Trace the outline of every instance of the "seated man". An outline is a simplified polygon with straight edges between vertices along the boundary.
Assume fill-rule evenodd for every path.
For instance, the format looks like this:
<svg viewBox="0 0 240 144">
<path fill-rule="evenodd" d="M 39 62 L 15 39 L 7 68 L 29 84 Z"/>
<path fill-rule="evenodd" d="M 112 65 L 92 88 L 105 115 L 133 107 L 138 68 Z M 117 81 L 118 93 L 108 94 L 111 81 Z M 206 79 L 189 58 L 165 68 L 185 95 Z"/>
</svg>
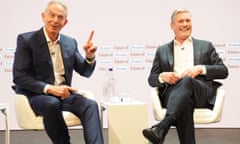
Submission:
<svg viewBox="0 0 240 144">
<path fill-rule="evenodd" d="M 208 41 L 195 39 L 191 36 L 192 28 L 191 15 L 189 11 L 185 9 L 176 9 L 171 16 L 171 28 L 175 35 L 175 39 L 157 49 L 150 74 L 148 80 L 150 86 L 159 88 L 159 95 L 161 102 L 166 108 L 167 110 L 165 118 L 159 123 L 149 128 L 143 130 L 143 135 L 154 144 L 162 144 L 169 129 L 172 125 L 175 125 L 178 133 L 179 139 L 181 144 L 195 144 L 195 134 L 193 116 L 194 108 L 199 107 L 212 108 L 214 104 L 216 95 L 216 90 L 221 84 L 213 80 L 216 79 L 225 79 L 228 75 L 228 69 L 223 63 L 222 59 L 220 58 L 212 44 Z"/>
<path fill-rule="evenodd" d="M 42 19 L 45 25 L 39 30 L 18 35 L 17 42 L 17 46 L 15 54 L 13 69 L 13 80 L 15 84 L 14 88 L 16 92 L 26 95 L 34 112 L 38 115 L 44 116 L 43 118 L 45 129 L 53 144 L 70 144 L 70 138 L 68 130 L 62 115 L 62 111 L 69 111 L 73 113 L 81 119 L 84 132 L 84 139 L 87 144 L 103 144 L 103 139 L 98 107 L 97 102 L 86 98 L 76 93 L 76 89 L 71 87 L 72 76 L 74 70 L 82 76 L 89 77 L 93 72 L 96 64 L 95 57 L 96 48 L 91 41 L 93 33 L 91 34 L 87 43 L 84 47 L 86 54 L 86 59 L 79 53 L 76 40 L 60 33 L 60 30 L 67 24 L 67 8 L 65 4 L 59 1 L 54 0 L 49 2 L 46 8 L 42 14 Z"/>
</svg>

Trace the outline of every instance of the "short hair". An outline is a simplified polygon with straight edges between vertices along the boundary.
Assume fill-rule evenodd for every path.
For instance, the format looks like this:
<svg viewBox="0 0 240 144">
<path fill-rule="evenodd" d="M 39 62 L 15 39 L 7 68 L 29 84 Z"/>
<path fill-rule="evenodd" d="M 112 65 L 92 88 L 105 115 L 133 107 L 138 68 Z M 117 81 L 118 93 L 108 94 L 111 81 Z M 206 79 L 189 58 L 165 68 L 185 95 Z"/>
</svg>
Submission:
<svg viewBox="0 0 240 144">
<path fill-rule="evenodd" d="M 171 23 L 174 22 L 176 15 L 180 13 L 189 13 L 191 16 L 191 14 L 188 10 L 183 8 L 179 8 L 179 9 L 174 10 L 171 16 Z"/>
<path fill-rule="evenodd" d="M 47 8 L 46 6 L 45 11 L 47 11 L 48 7 L 53 4 L 59 4 L 65 9 L 66 13 L 66 18 L 68 14 L 68 11 L 67 6 L 63 1 L 59 0 L 52 0 L 47 4 Z"/>
</svg>

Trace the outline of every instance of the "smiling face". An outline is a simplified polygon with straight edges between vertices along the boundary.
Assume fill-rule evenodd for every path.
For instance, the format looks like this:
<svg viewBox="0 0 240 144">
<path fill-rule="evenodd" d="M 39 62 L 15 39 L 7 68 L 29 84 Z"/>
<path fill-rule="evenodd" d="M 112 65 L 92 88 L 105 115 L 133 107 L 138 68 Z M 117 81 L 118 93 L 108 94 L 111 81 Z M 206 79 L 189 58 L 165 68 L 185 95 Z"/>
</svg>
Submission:
<svg viewBox="0 0 240 144">
<path fill-rule="evenodd" d="M 187 11 L 183 11 L 173 14 L 171 24 L 171 28 L 173 31 L 175 35 L 175 38 L 178 42 L 182 43 L 191 35 L 192 29 L 191 14 Z"/>
<path fill-rule="evenodd" d="M 59 3 L 50 3 L 47 7 L 45 11 L 42 14 L 42 19 L 45 25 L 45 28 L 48 35 L 51 40 L 54 41 L 56 40 L 61 29 L 66 25 L 67 21 L 67 10 L 65 6 Z"/>
</svg>

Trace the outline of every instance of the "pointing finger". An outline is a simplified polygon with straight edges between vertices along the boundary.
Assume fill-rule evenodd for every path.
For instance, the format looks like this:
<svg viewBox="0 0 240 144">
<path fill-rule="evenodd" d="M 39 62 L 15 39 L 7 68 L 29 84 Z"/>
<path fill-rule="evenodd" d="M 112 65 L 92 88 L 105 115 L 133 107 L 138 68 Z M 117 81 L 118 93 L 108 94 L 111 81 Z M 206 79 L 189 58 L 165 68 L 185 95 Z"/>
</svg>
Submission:
<svg viewBox="0 0 240 144">
<path fill-rule="evenodd" d="M 93 30 L 92 30 L 89 36 L 87 43 L 91 43 L 93 36 L 95 31 Z"/>
</svg>

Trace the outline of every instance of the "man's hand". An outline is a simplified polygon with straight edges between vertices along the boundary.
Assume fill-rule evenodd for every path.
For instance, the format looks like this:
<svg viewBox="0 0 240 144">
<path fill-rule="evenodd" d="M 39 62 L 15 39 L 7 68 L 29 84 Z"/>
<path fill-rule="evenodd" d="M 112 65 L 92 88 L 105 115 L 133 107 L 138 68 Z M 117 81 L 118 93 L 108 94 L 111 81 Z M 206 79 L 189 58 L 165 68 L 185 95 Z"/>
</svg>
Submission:
<svg viewBox="0 0 240 144">
<path fill-rule="evenodd" d="M 77 92 L 78 90 L 69 86 L 65 85 L 58 86 L 52 85 L 50 85 L 47 90 L 47 93 L 50 94 L 54 95 L 55 96 L 59 97 L 63 100 L 68 97 L 70 96 L 71 92 Z"/>
<path fill-rule="evenodd" d="M 161 79 L 165 82 L 172 85 L 176 83 L 180 78 L 178 74 L 179 73 L 173 72 L 164 72 L 160 74 Z"/>
<path fill-rule="evenodd" d="M 92 41 L 94 33 L 94 31 L 92 31 L 89 36 L 87 43 L 84 45 L 84 49 L 86 53 L 86 57 L 90 59 L 94 58 L 95 57 L 95 53 L 97 49 L 96 45 L 95 47 Z"/>
<path fill-rule="evenodd" d="M 197 76 L 203 72 L 203 67 L 201 65 L 197 65 L 192 67 L 191 67 L 185 70 L 181 75 L 182 78 L 186 76 L 189 76 L 193 78 L 197 77 Z"/>
</svg>

